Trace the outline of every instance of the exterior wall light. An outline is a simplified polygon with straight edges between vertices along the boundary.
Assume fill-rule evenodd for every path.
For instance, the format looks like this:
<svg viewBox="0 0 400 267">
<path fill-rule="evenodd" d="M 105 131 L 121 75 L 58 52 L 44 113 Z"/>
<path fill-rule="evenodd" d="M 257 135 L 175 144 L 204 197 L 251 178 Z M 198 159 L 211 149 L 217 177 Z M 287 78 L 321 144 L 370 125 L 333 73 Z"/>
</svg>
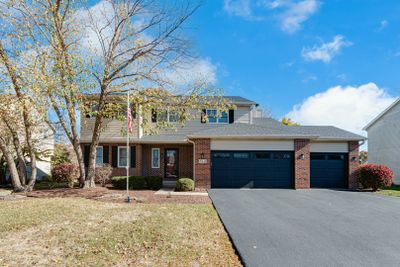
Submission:
<svg viewBox="0 0 400 267">
<path fill-rule="evenodd" d="M 206 158 L 205 157 L 204 153 L 201 153 L 200 158 L 202 159 Z"/>
<path fill-rule="evenodd" d="M 357 162 L 357 157 L 355 156 L 354 155 L 351 159 L 351 161 L 355 162 L 356 160 Z"/>
<path fill-rule="evenodd" d="M 302 153 L 299 157 L 300 160 L 304 160 L 305 159 L 305 155 L 303 154 Z"/>
</svg>

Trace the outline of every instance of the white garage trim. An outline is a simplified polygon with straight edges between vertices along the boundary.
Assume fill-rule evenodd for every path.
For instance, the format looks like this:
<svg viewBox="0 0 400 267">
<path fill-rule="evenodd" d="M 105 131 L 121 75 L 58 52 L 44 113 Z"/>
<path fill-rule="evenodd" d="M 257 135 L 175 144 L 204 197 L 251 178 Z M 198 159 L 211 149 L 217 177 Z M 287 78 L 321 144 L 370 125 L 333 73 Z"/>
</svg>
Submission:
<svg viewBox="0 0 400 267">
<path fill-rule="evenodd" d="M 294 140 L 211 140 L 211 150 L 255 150 L 290 151 L 294 151 Z"/>
<path fill-rule="evenodd" d="M 348 143 L 346 142 L 311 142 L 310 147 L 310 152 L 321 152 L 340 153 L 347 153 L 348 151 Z"/>
</svg>

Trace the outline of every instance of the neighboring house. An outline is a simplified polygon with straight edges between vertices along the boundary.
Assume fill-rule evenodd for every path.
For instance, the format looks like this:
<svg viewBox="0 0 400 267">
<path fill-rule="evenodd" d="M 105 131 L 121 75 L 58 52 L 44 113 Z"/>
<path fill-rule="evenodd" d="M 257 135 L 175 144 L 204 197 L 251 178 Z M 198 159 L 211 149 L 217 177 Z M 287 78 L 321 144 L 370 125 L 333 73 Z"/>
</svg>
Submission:
<svg viewBox="0 0 400 267">
<path fill-rule="evenodd" d="M 125 127 L 125 122 L 114 120 L 106 120 L 107 126 L 101 134 L 99 146 L 97 150 L 97 164 L 109 163 L 114 167 L 113 175 L 126 175 L 126 163 L 130 166 L 130 175 L 159 175 L 165 180 L 175 180 L 181 177 L 193 178 L 197 188 L 240 188 L 244 187 L 259 188 L 293 188 L 297 189 L 315 187 L 355 188 L 357 184 L 352 173 L 358 165 L 358 143 L 366 138 L 331 126 L 285 126 L 271 118 L 260 118 L 255 110 L 259 104 L 241 97 L 233 96 L 225 99 L 236 107 L 222 114 L 219 118 L 212 116 L 219 111 L 213 110 L 206 110 L 209 120 L 205 124 L 200 118 L 187 122 L 184 128 L 177 125 L 177 130 L 163 131 L 156 135 L 144 135 L 139 122 L 142 118 L 135 118 L 133 138 L 131 138 L 129 151 L 126 146 L 126 138 L 121 132 L 121 128 Z M 81 141 L 84 151 L 86 165 L 88 162 L 89 144 L 92 137 L 93 119 L 81 114 Z M 152 121 L 158 120 L 156 115 Z"/>
<path fill-rule="evenodd" d="M 399 159 L 400 151 L 400 97 L 391 105 L 362 129 L 368 132 L 368 162 L 382 164 L 386 165 L 393 170 L 395 174 L 394 183 L 396 184 L 400 184 L 400 157 Z"/>
</svg>

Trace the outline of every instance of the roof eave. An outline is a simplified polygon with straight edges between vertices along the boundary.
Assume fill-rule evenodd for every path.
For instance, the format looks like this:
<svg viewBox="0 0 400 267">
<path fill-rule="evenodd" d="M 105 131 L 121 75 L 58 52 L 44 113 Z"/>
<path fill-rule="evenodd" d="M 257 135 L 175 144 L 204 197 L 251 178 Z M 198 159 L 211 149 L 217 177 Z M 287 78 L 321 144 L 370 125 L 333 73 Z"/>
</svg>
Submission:
<svg viewBox="0 0 400 267">
<path fill-rule="evenodd" d="M 281 139 L 279 140 L 286 139 L 290 140 L 295 139 L 316 139 L 319 137 L 317 136 L 312 136 L 308 135 L 304 136 L 303 135 L 299 136 L 298 135 L 294 136 L 272 135 L 263 135 L 265 136 L 259 135 L 260 136 L 252 135 L 254 136 L 248 135 L 199 135 L 188 135 L 188 138 L 200 138 L 221 139 L 270 139 Z"/>
<path fill-rule="evenodd" d="M 399 103 L 400 103 L 400 97 L 393 102 L 393 103 L 377 116 L 370 122 L 364 127 L 363 126 L 362 130 L 366 131 L 373 125 L 382 117 L 390 110 L 394 107 Z"/>
</svg>

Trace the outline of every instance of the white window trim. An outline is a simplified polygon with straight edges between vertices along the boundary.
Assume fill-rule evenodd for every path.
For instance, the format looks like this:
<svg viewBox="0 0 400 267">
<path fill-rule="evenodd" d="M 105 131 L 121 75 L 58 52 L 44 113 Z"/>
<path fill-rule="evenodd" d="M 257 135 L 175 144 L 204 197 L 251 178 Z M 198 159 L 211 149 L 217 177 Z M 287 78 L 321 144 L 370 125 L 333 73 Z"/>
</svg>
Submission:
<svg viewBox="0 0 400 267">
<path fill-rule="evenodd" d="M 96 161 L 95 159 L 96 163 L 96 166 L 99 166 L 100 167 L 104 165 L 104 157 L 103 159 L 104 153 L 103 146 L 97 146 L 96 149 Z M 102 154 L 102 160 L 101 164 L 97 164 L 97 150 L 99 148 L 101 148 Z"/>
<path fill-rule="evenodd" d="M 120 148 L 127 148 L 127 164 L 129 167 L 130 162 L 129 161 L 129 156 L 130 150 L 129 152 L 129 147 L 125 146 L 118 146 L 118 158 L 117 156 L 118 162 L 118 168 L 126 168 L 127 166 L 121 166 L 120 163 Z"/>
<path fill-rule="evenodd" d="M 160 152 L 160 148 L 152 148 L 151 151 L 151 166 L 153 169 L 157 169 L 160 168 L 160 156 L 161 158 Z M 157 166 L 154 166 L 153 163 L 154 163 L 153 156 L 153 151 L 158 151 L 158 159 Z"/>
<path fill-rule="evenodd" d="M 225 111 L 227 114 L 227 122 L 219 122 L 219 119 L 222 117 L 218 117 L 218 116 L 217 114 L 216 121 L 217 122 L 211 122 L 208 120 L 207 119 L 207 124 L 229 124 L 229 111 Z M 209 112 L 207 111 L 213 111 L 215 110 L 217 113 L 218 114 L 220 113 L 219 109 L 210 109 L 206 109 L 206 116 L 208 117 L 207 113 Z"/>
<path fill-rule="evenodd" d="M 168 108 L 166 111 L 162 111 L 162 112 L 166 112 L 166 122 L 169 123 L 174 124 L 178 124 L 179 120 L 179 117 L 177 121 L 173 122 L 170 121 L 170 112 L 174 112 L 175 111 L 170 111 Z M 156 109 L 156 122 L 151 122 L 155 124 L 159 122 L 159 117 L 160 111 L 157 111 Z M 175 112 L 177 112 L 176 110 Z M 179 113 L 178 114 L 179 116 Z"/>
</svg>

